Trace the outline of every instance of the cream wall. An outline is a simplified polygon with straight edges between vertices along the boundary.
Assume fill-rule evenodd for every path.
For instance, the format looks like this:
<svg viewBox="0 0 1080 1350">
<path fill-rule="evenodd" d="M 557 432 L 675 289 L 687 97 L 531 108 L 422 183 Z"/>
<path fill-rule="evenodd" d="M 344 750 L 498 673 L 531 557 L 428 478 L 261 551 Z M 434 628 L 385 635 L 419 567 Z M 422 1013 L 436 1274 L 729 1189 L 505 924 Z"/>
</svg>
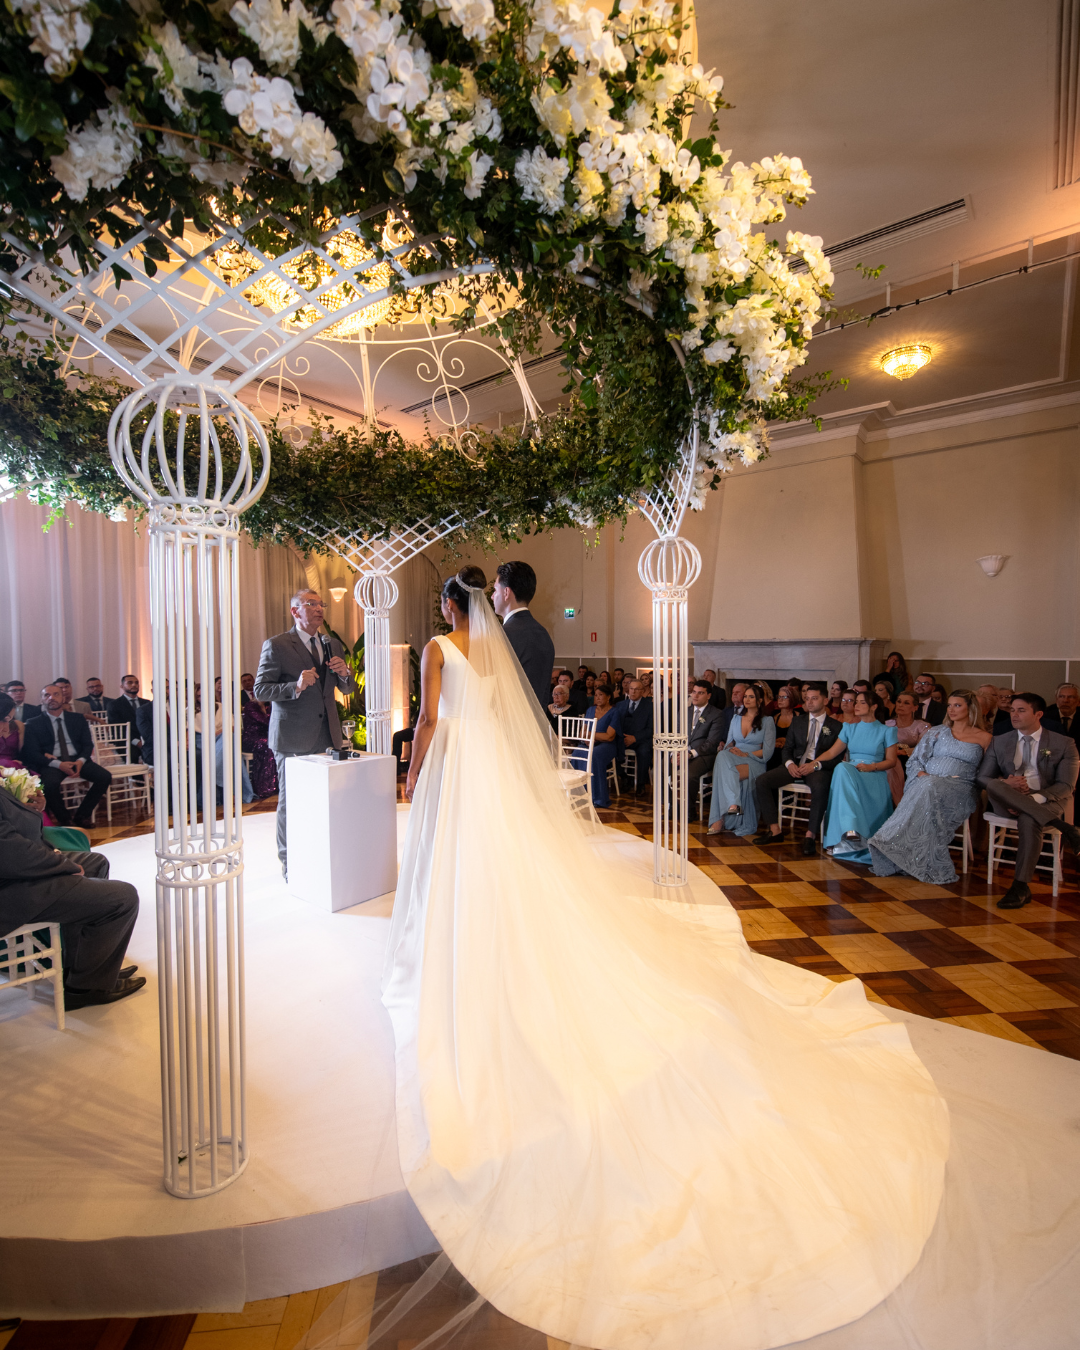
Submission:
<svg viewBox="0 0 1080 1350">
<path fill-rule="evenodd" d="M 1080 677 L 1080 385 L 1057 386 L 1044 398 L 1007 395 L 897 415 L 886 404 L 826 420 L 820 432 L 804 427 L 778 430 L 768 461 L 730 474 L 703 513 L 689 515 L 684 532 L 703 552 L 703 575 L 690 594 L 691 638 L 766 640 L 868 638 L 902 651 L 911 664 L 939 672 L 949 687 L 981 675 L 1051 695 L 1060 679 Z M 625 527 L 608 527 L 591 548 L 572 530 L 501 547 L 494 555 L 468 554 L 491 576 L 498 561 L 519 556 L 534 565 L 540 586 L 532 609 L 554 634 L 558 663 L 629 663 L 650 657 L 650 598 L 637 577 L 637 560 L 652 534 L 640 516 Z M 988 579 L 975 559 L 991 552 L 1009 555 L 1000 575 Z M 445 576 L 458 564 L 446 557 L 438 569 Z M 561 618 L 566 605 L 578 610 L 573 622 Z"/>
</svg>

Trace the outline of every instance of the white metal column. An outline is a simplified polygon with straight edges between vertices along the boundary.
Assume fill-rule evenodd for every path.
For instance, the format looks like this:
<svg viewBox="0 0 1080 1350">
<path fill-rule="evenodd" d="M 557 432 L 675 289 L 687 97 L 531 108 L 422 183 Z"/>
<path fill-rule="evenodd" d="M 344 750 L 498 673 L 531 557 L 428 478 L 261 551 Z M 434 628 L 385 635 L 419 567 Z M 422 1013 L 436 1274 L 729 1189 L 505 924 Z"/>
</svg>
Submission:
<svg viewBox="0 0 1080 1350">
<path fill-rule="evenodd" d="M 652 593 L 654 734 L 653 741 L 654 812 L 654 879 L 661 885 L 676 886 L 686 884 L 688 873 L 688 651 L 687 590 L 700 573 L 701 557 L 695 546 L 684 538 L 667 536 L 653 540 L 640 557 L 638 568 L 641 580 Z"/>
<path fill-rule="evenodd" d="M 390 659 L 389 614 L 399 595 L 398 586 L 387 572 L 368 572 L 359 577 L 353 593 L 364 614 L 364 645 L 366 678 L 365 699 L 367 738 L 367 752 L 377 754 L 390 754 L 392 747 L 392 680 Z"/>
<path fill-rule="evenodd" d="M 110 455 L 128 486 L 149 507 L 154 696 L 155 840 L 164 1170 L 164 1186 L 175 1196 L 192 1199 L 221 1191 L 245 1169 L 249 1155 L 246 1123 L 243 898 L 238 539 L 240 514 L 263 492 L 269 470 L 269 450 L 261 425 L 231 394 L 195 380 L 162 380 L 128 396 L 115 411 L 109 429 Z M 222 776 L 218 784 L 215 736 L 214 681 L 222 677 Z M 258 480 L 254 482 L 251 441 L 262 460 Z M 199 693 L 202 698 L 202 731 L 197 741 L 195 722 Z M 224 798 L 221 819 L 217 818 L 217 787 Z M 225 460 L 238 449 L 238 463 L 227 467 Z"/>
</svg>

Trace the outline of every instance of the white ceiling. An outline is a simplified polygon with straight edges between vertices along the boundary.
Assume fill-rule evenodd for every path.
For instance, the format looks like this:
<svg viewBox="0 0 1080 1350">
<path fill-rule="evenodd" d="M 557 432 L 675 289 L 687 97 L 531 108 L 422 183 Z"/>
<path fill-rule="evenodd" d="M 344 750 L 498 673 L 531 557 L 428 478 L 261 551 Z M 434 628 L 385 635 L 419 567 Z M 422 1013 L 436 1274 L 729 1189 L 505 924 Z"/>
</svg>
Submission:
<svg viewBox="0 0 1080 1350">
<path fill-rule="evenodd" d="M 722 144 L 747 162 L 778 151 L 800 156 L 813 177 L 817 196 L 789 223 L 823 237 L 826 247 L 956 200 L 967 199 L 972 219 L 899 246 L 877 248 L 865 261 L 887 267 L 879 281 L 866 281 L 850 268 L 837 275 L 836 294 L 839 308 L 866 312 L 885 304 L 884 283 L 891 283 L 891 299 L 914 298 L 951 284 L 952 263 L 1003 252 L 1030 237 L 1054 238 L 1080 222 L 1080 184 L 1053 190 L 1057 0 L 909 0 L 903 5 L 846 0 L 699 0 L 698 15 L 699 58 L 725 75 L 725 96 L 735 107 L 720 114 Z M 828 369 L 851 380 L 847 392 L 830 394 L 816 410 L 825 413 L 890 400 L 897 408 L 927 405 L 1004 388 L 1064 378 L 1063 315 L 1075 284 L 1071 271 L 1063 263 L 1041 272 L 938 301 L 812 343 L 808 371 Z M 912 340 L 930 341 L 936 359 L 923 372 L 903 384 L 881 373 L 876 361 L 887 348 Z M 961 282 L 1026 262 L 1026 246 L 1015 256 L 962 268 Z"/>
</svg>

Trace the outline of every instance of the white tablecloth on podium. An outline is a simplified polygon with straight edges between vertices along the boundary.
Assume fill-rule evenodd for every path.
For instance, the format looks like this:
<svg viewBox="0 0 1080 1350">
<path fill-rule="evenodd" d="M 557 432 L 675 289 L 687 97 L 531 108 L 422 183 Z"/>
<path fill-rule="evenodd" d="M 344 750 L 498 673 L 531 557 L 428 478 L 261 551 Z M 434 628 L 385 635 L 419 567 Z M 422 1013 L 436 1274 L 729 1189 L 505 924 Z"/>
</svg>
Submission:
<svg viewBox="0 0 1080 1350">
<path fill-rule="evenodd" d="M 285 762 L 287 778 L 287 837 L 289 890 L 298 897 L 334 912 L 393 891 L 397 883 L 396 842 L 396 758 L 391 755 L 366 754 L 339 762 L 322 755 L 289 757 Z"/>
</svg>

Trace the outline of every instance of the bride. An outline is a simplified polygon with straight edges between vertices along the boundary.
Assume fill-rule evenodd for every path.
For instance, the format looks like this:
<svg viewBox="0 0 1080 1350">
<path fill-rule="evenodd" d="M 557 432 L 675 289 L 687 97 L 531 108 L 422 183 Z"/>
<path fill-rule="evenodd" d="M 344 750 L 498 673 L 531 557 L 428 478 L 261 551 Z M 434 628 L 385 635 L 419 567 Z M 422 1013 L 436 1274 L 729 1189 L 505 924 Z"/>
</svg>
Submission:
<svg viewBox="0 0 1080 1350">
<path fill-rule="evenodd" d="M 600 1350 L 762 1350 L 799 1341 L 859 1317 L 889 1294 L 917 1262 L 938 1213 L 948 1142 L 947 1110 L 900 1024 L 889 1022 L 870 1005 L 858 980 L 838 983 L 751 951 L 732 907 L 699 873 L 674 899 L 651 881 L 651 849 L 572 813 L 555 770 L 543 717 L 484 594 L 484 573 L 467 567 L 443 587 L 442 612 L 454 631 L 427 644 L 422 661 L 422 700 L 407 787 L 412 803 L 384 973 L 383 998 L 395 1028 L 399 1157 L 408 1190 L 450 1261 L 500 1312 L 549 1336 Z"/>
</svg>

